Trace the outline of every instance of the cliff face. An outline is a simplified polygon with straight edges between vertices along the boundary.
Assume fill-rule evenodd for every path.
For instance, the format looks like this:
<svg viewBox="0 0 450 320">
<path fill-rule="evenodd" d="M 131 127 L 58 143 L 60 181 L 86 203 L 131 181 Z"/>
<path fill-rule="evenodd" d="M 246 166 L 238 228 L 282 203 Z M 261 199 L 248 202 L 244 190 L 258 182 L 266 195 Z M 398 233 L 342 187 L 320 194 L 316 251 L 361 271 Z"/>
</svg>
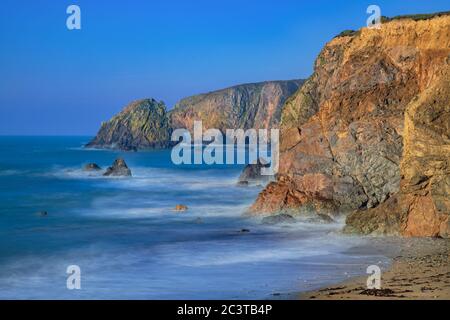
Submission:
<svg viewBox="0 0 450 320">
<path fill-rule="evenodd" d="M 251 208 L 252 213 L 268 213 L 287 210 L 299 213 L 304 211 L 333 214 L 337 212 L 378 207 L 388 199 L 392 201 L 399 190 L 401 178 L 400 163 L 402 163 L 402 189 L 415 200 L 418 196 L 407 191 L 412 182 L 407 176 L 426 176 L 428 194 L 416 202 L 417 210 L 408 209 L 406 226 L 403 233 L 410 235 L 433 233 L 428 231 L 419 231 L 421 208 L 426 205 L 434 208 L 430 216 L 439 214 L 448 215 L 448 203 L 441 199 L 448 199 L 448 147 L 445 138 L 448 133 L 448 110 L 449 100 L 444 91 L 448 74 L 443 72 L 449 67 L 450 41 L 450 16 L 443 16 L 427 20 L 415 21 L 410 19 L 396 20 L 383 24 L 380 30 L 363 28 L 358 32 L 335 38 L 325 46 L 315 63 L 315 72 L 299 90 L 287 101 L 282 113 L 280 170 L 277 181 L 268 185 Z M 378 216 L 374 208 L 349 217 L 349 221 L 359 232 L 366 223 L 357 224 L 360 217 Z M 421 147 L 431 144 L 436 146 L 425 152 Z M 394 218 L 386 212 L 385 221 Z"/>
<path fill-rule="evenodd" d="M 448 66 L 441 71 L 436 73 L 437 79 L 407 107 L 405 118 L 404 141 L 403 157 L 400 165 L 402 176 L 399 193 L 395 195 L 376 208 L 364 211 L 356 211 L 347 217 L 346 231 L 351 232 L 386 234 L 397 234 L 409 236 L 431 236 L 450 237 L 450 90 L 450 69 Z"/>
<path fill-rule="evenodd" d="M 151 99 L 143 99 L 131 103 L 127 106 L 118 114 L 108 121 L 103 123 L 97 135 L 86 147 L 112 148 L 115 149 L 134 150 L 140 148 L 154 148 L 167 146 L 170 139 L 171 130 L 166 110 L 164 103 Z"/>
<path fill-rule="evenodd" d="M 298 89 L 302 82 L 301 80 L 292 80 L 290 81 L 273 81 L 258 83 L 241 85 L 209 93 L 186 98 L 178 102 L 170 113 L 172 126 L 174 128 L 184 128 L 192 130 L 194 121 L 199 120 L 203 122 L 204 129 L 213 128 L 217 128 L 223 132 L 227 129 L 241 128 L 245 130 L 251 128 L 259 129 L 278 128 L 281 117 L 281 109 L 287 99 Z"/>
<path fill-rule="evenodd" d="M 163 103 L 150 99 L 136 101 L 127 106 L 124 110 L 107 122 L 103 123 L 96 137 L 86 147 L 113 148 L 128 150 L 161 147 L 166 147 L 170 145 L 170 136 L 173 129 L 182 128 L 192 130 L 194 121 L 199 120 L 203 121 L 203 126 L 205 130 L 209 128 L 216 128 L 223 131 L 227 129 L 270 128 L 278 128 L 281 116 L 281 109 L 287 98 L 293 94 L 302 83 L 301 79 L 289 81 L 275 81 L 241 85 L 205 94 L 198 95 L 183 99 L 177 103 L 173 110 L 167 112 Z"/>
</svg>

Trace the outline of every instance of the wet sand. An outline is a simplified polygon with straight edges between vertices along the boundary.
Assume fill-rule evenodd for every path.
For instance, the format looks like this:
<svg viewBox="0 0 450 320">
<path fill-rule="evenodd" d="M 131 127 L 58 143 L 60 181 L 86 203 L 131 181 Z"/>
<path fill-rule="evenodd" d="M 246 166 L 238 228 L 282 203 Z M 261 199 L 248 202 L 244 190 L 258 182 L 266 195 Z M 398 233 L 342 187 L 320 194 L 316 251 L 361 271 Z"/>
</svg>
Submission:
<svg viewBox="0 0 450 320">
<path fill-rule="evenodd" d="M 302 300 L 356 300 L 399 299 L 450 299 L 450 268 L 449 264 L 450 244 L 450 239 L 413 238 L 407 239 L 392 239 L 374 238 L 375 245 L 385 249 L 386 255 L 392 259 L 392 266 L 381 273 L 381 289 L 367 289 L 366 281 L 369 275 L 350 279 L 339 284 L 317 290 L 299 294 L 298 298 Z"/>
</svg>

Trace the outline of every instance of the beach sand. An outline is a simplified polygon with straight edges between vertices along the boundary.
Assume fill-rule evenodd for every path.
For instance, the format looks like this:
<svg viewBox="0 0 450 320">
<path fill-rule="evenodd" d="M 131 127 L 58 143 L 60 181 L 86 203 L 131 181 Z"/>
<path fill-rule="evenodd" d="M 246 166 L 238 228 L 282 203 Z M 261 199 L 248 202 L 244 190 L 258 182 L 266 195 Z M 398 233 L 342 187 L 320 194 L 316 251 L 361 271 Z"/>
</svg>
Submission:
<svg viewBox="0 0 450 320">
<path fill-rule="evenodd" d="M 381 289 L 367 289 L 366 281 L 369 275 L 350 279 L 339 284 L 317 290 L 299 294 L 298 298 L 302 300 L 346 300 L 411 299 L 450 299 L 450 268 L 449 264 L 450 244 L 450 239 L 410 238 L 387 239 L 373 238 L 378 246 L 391 246 L 397 250 L 388 250 L 387 254 L 392 260 L 392 266 L 381 274 Z"/>
</svg>

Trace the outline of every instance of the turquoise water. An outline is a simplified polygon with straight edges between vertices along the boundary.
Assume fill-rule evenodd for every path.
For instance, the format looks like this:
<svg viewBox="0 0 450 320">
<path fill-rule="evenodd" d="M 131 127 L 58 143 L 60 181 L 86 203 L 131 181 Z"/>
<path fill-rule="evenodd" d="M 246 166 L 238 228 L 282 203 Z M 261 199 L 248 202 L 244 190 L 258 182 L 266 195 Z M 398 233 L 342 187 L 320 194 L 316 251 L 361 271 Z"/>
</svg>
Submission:
<svg viewBox="0 0 450 320">
<path fill-rule="evenodd" d="M 129 153 L 83 149 L 82 145 L 88 141 L 89 137 L 0 137 L 0 298 L 8 299 L 263 299 L 298 291 L 312 289 L 344 279 L 352 275 L 364 273 L 367 265 L 387 261 L 382 256 L 368 253 L 360 254 L 350 253 L 355 246 L 367 245 L 366 240 L 341 236 L 338 231 L 342 227 L 339 223 L 326 225 L 303 222 L 286 226 L 266 226 L 261 224 L 259 218 L 244 218 L 242 213 L 256 197 L 262 187 L 240 187 L 235 184 L 243 166 L 174 166 L 170 160 L 170 150 Z M 129 178 L 112 178 L 85 172 L 81 169 L 85 163 L 94 162 L 105 168 L 119 156 L 125 159 L 134 174 Z M 66 268 L 70 265 L 78 265 L 81 270 L 81 290 L 68 290 Z M 190 209 L 184 213 L 176 213 L 171 210 L 176 204 L 186 204 Z M 38 211 L 48 211 L 48 216 L 39 216 Z M 248 233 L 239 232 L 242 228 L 250 229 Z"/>
</svg>

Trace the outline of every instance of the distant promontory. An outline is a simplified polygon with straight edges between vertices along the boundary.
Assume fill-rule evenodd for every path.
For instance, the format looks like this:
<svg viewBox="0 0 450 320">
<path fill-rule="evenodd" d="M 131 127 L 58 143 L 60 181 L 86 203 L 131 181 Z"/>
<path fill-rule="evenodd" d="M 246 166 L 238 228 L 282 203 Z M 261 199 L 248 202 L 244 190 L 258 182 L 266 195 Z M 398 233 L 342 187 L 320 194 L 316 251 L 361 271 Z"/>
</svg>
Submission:
<svg viewBox="0 0 450 320">
<path fill-rule="evenodd" d="M 173 130 L 179 128 L 192 129 L 194 121 L 202 121 L 204 129 L 216 128 L 224 132 L 228 129 L 260 129 L 279 128 L 282 108 L 288 98 L 296 92 L 302 84 L 303 80 L 289 80 L 287 81 L 269 81 L 265 82 L 239 85 L 209 93 L 192 96 L 179 101 L 172 110 L 168 111 L 164 103 L 153 99 L 145 99 L 134 101 L 124 108 L 121 112 L 102 124 L 100 130 L 92 141 L 88 143 L 86 147 L 97 148 L 107 148 L 125 150 L 133 150 L 155 148 L 164 148 L 171 145 L 170 137 Z"/>
</svg>

